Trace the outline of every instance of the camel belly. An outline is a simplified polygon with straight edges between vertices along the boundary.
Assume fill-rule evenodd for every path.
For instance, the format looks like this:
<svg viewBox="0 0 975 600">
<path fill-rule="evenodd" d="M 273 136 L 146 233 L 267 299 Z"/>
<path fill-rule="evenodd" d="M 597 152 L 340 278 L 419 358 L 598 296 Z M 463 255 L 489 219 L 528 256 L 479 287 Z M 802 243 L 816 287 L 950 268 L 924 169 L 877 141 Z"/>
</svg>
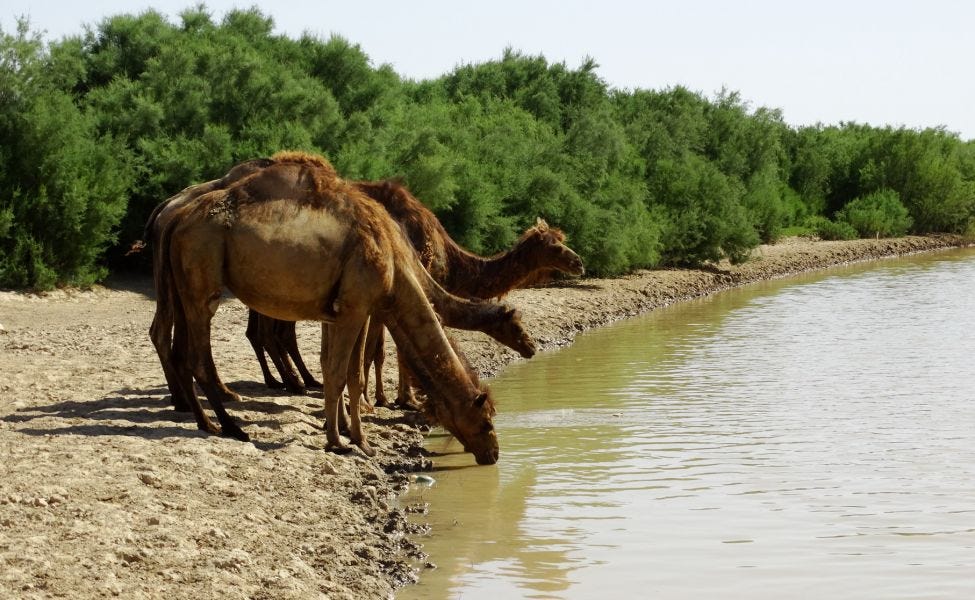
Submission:
<svg viewBox="0 0 975 600">
<path fill-rule="evenodd" d="M 333 312 L 331 305 L 342 271 L 341 250 L 344 240 L 330 235 L 328 229 L 319 227 L 317 231 L 299 233 L 295 223 L 287 224 L 250 225 L 235 228 L 235 234 L 227 240 L 224 280 L 227 287 L 245 304 L 263 314 L 283 320 L 329 320 Z"/>
</svg>

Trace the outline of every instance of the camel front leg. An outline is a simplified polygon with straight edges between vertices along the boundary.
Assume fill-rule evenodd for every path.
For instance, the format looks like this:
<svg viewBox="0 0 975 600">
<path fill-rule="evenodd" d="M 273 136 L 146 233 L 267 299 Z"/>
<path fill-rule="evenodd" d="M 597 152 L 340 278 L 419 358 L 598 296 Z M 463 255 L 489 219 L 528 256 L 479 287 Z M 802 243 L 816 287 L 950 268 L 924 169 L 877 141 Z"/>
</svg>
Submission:
<svg viewBox="0 0 975 600">
<path fill-rule="evenodd" d="M 245 334 L 254 351 L 260 366 L 265 385 L 272 389 L 281 389 L 285 385 L 275 379 L 269 368 L 265 354 L 265 346 L 262 339 L 260 328 L 261 315 L 257 311 L 250 309 L 248 315 L 248 322 Z"/>
<path fill-rule="evenodd" d="M 314 378 L 305 364 L 301 356 L 298 346 L 296 332 L 296 326 L 295 322 L 280 321 L 275 322 L 275 336 L 282 350 L 282 352 L 289 356 L 301 377 L 306 387 L 311 388 L 321 388 L 322 384 Z"/>
<path fill-rule="evenodd" d="M 397 349 L 398 375 L 398 397 L 395 404 L 400 408 L 407 410 L 419 410 L 419 405 L 416 400 L 413 390 L 411 378 L 411 372 Z"/>
<path fill-rule="evenodd" d="M 360 331 L 353 348 L 348 366 L 348 386 L 350 402 L 350 439 L 369 457 L 375 456 L 376 452 L 368 443 L 362 430 L 360 413 L 361 403 L 363 399 L 365 382 L 364 363 L 364 355 L 365 339 L 367 335 L 369 319 L 367 318 L 365 325 Z"/>
<path fill-rule="evenodd" d="M 290 326 L 293 335 L 295 322 L 277 320 L 260 314 L 257 319 L 259 343 L 263 346 L 279 373 L 286 389 L 293 394 L 302 395 L 306 392 L 305 386 L 298 380 L 298 376 L 288 356 L 287 346 L 282 340 L 282 331 L 287 332 Z"/>
<path fill-rule="evenodd" d="M 375 365 L 375 398 L 374 407 L 388 407 L 389 403 L 385 393 L 382 378 L 382 372 L 384 361 L 384 345 L 385 329 L 380 319 L 372 318 L 369 323 L 364 350 L 364 378 L 363 395 L 368 396 L 368 389 L 369 369 L 371 364 Z"/>
<path fill-rule="evenodd" d="M 327 449 L 341 453 L 348 452 L 349 448 L 343 445 L 339 432 L 340 417 L 343 421 L 345 415 L 341 400 L 342 393 L 346 385 L 350 360 L 357 341 L 366 323 L 367 316 L 348 313 L 342 315 L 332 324 L 323 323 L 322 334 L 322 350 L 323 394 L 325 402 Z"/>
</svg>

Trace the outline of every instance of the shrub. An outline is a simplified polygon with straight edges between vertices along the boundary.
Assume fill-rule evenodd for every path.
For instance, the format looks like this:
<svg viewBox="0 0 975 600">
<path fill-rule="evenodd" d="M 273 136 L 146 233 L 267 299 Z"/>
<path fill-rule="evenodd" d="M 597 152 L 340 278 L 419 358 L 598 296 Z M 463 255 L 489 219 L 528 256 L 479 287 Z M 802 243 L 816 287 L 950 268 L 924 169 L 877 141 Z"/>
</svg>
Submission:
<svg viewBox="0 0 975 600">
<path fill-rule="evenodd" d="M 824 240 L 849 240 L 856 239 L 858 235 L 857 231 L 852 226 L 845 222 L 839 222 L 833 221 L 821 216 L 814 216 L 806 219 L 804 226 L 815 233 L 819 237 Z"/>
<path fill-rule="evenodd" d="M 888 237 L 905 235 L 912 225 L 913 219 L 908 215 L 908 210 L 901 201 L 897 192 L 888 189 L 884 189 L 854 200 L 847 204 L 836 216 L 837 221 L 847 223 L 855 229 L 861 237 Z"/>
</svg>

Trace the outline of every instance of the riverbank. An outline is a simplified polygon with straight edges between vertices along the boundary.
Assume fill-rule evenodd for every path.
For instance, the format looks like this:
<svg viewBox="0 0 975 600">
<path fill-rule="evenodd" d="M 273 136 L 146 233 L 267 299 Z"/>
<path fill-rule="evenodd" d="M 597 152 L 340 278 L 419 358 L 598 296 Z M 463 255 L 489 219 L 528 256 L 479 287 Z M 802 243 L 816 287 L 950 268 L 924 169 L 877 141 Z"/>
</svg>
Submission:
<svg viewBox="0 0 975 600">
<path fill-rule="evenodd" d="M 323 451 L 320 393 L 299 397 L 265 389 L 244 332 L 247 312 L 237 301 L 226 301 L 213 322 L 214 354 L 222 379 L 246 399 L 229 407 L 255 442 L 251 445 L 199 433 L 191 416 L 169 410 L 163 375 L 147 335 L 154 305 L 149 281 L 113 281 L 108 287 L 82 292 L 60 291 L 42 296 L 0 291 L 0 542 L 0 597 L 153 598 L 217 595 L 230 598 L 382 598 L 412 579 L 423 551 L 408 534 L 411 526 L 395 499 L 415 471 L 429 467 L 419 432 L 404 415 L 382 409 L 368 419 L 367 433 L 379 453 L 371 460 L 359 455 L 340 457 Z M 546 350 L 568 344 L 582 331 L 663 306 L 739 285 L 852 262 L 960 246 L 964 241 L 953 237 L 911 237 L 824 243 L 797 239 L 759 248 L 748 263 L 705 270 L 642 271 L 622 278 L 569 281 L 559 286 L 513 292 L 505 301 L 521 309 L 526 327 Z M 477 333 L 457 336 L 474 367 L 487 376 L 519 357 Z M 318 329 L 312 324 L 299 324 L 299 343 L 309 363 L 317 355 Z M 387 360 L 386 386 L 393 390 L 395 360 Z"/>
</svg>

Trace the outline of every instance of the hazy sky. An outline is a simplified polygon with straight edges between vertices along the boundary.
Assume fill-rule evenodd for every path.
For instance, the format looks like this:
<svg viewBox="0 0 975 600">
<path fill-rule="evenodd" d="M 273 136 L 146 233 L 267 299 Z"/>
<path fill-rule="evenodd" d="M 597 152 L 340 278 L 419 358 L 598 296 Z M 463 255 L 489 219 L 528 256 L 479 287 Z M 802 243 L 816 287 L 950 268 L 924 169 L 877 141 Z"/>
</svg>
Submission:
<svg viewBox="0 0 975 600">
<path fill-rule="evenodd" d="M 325 39 L 334 32 L 360 45 L 375 64 L 390 63 L 400 75 L 416 79 L 438 76 L 461 64 L 498 58 L 507 46 L 576 68 L 587 55 L 599 64 L 598 74 L 612 87 L 661 89 L 679 84 L 710 96 L 724 87 L 735 90 L 754 105 L 780 108 L 789 124 L 836 124 L 842 121 L 913 127 L 943 126 L 967 139 L 975 139 L 975 82 L 972 65 L 975 55 L 975 3 L 968 0 L 881 1 L 697 0 L 642 1 L 520 0 L 399 0 L 285 1 L 211 0 L 205 3 L 216 21 L 230 8 L 257 6 L 275 21 L 277 32 L 297 37 L 306 31 Z M 97 0 L 62 2 L 42 0 L 0 0 L 0 29 L 12 33 L 16 16 L 27 15 L 34 30 L 46 30 L 48 40 L 83 32 L 84 25 L 95 25 L 107 16 L 154 8 L 178 24 L 178 13 L 195 3 L 191 0 Z"/>
</svg>

